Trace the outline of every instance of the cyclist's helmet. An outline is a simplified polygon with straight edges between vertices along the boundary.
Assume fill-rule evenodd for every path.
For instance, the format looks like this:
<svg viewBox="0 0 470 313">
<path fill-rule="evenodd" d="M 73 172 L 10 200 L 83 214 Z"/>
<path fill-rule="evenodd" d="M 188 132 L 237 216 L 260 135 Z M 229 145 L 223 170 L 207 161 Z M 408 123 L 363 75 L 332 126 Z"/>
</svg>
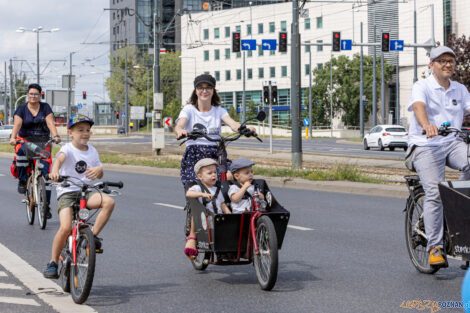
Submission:
<svg viewBox="0 0 470 313">
<path fill-rule="evenodd" d="M 90 124 L 91 127 L 94 123 L 94 121 L 88 117 L 84 115 L 80 114 L 75 114 L 77 115 L 73 115 L 69 120 L 67 128 L 69 129 L 75 125 L 79 123 L 86 122 Z"/>
</svg>

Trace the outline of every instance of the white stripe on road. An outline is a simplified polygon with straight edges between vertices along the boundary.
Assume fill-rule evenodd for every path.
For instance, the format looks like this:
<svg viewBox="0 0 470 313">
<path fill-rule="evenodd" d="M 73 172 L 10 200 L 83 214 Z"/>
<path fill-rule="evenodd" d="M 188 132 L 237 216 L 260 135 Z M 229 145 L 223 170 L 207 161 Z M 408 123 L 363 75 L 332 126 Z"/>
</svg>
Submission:
<svg viewBox="0 0 470 313">
<path fill-rule="evenodd" d="M 7 277 L 7 274 L 5 272 L 1 271 L 0 272 L 0 277 Z"/>
<path fill-rule="evenodd" d="M 15 297 L 1 297 L 0 295 L 0 303 L 16 304 L 25 305 L 37 306 L 41 306 L 39 303 L 32 299 L 21 298 Z"/>
<path fill-rule="evenodd" d="M 185 208 L 183 206 L 179 206 L 170 204 L 162 203 L 154 203 L 154 205 L 164 206 L 167 207 L 174 208 L 182 210 Z"/>
<path fill-rule="evenodd" d="M 183 210 L 184 208 L 185 207 L 170 204 L 162 203 L 152 203 L 155 205 L 162 206 L 179 209 Z M 309 230 L 313 230 L 315 229 L 305 227 L 292 225 L 288 225 L 288 227 L 299 230 L 305 231 Z"/>
<path fill-rule="evenodd" d="M 1 174 L 0 172 L 0 176 L 5 176 L 5 174 Z"/>
<path fill-rule="evenodd" d="M 315 229 L 304 227 L 292 225 L 288 225 L 289 228 L 293 228 L 294 229 L 306 231 L 310 230 L 314 230 Z"/>
<path fill-rule="evenodd" d="M 51 306 L 59 313 L 97 313 L 94 309 L 86 305 L 81 305 L 75 304 L 70 296 L 64 296 L 61 291 L 63 290 L 52 280 L 44 278 L 41 273 L 2 244 L 0 242 L 0 265 L 2 266 L 30 290 L 32 294 L 36 294 L 40 299 Z M 50 290 L 54 291 L 49 293 Z"/>
<path fill-rule="evenodd" d="M 0 289 L 5 289 L 16 290 L 20 290 L 22 289 L 21 286 L 20 286 L 13 284 L 0 283 Z"/>
</svg>

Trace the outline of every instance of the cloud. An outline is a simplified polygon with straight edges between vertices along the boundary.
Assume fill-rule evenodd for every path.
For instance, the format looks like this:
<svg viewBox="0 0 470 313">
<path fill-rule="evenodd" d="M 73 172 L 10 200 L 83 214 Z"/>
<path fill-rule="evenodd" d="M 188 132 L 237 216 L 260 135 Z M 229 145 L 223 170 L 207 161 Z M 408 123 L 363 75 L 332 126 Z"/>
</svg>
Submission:
<svg viewBox="0 0 470 313">
<path fill-rule="evenodd" d="M 103 92 L 103 74 L 89 74 L 93 72 L 99 72 L 108 75 L 109 67 L 109 44 L 99 45 L 83 45 L 84 40 L 88 37 L 87 42 L 94 42 L 99 37 L 99 41 L 109 41 L 109 11 L 103 11 L 109 4 L 109 0 L 43 0 L 39 1 L 27 0 L 0 0 L 0 62 L 8 62 L 12 58 L 26 60 L 36 72 L 36 55 L 37 34 L 31 32 L 17 33 L 16 29 L 23 27 L 27 29 L 33 29 L 42 26 L 44 30 L 60 27 L 60 32 L 50 33 L 40 33 L 40 58 L 41 72 L 47 67 L 41 79 L 41 84 L 48 88 L 61 88 L 59 76 L 69 73 L 69 57 L 71 52 L 76 52 L 73 56 L 73 71 L 77 76 L 76 94 L 81 94 L 81 90 L 86 90 L 88 95 L 88 102 L 101 100 Z M 15 62 L 14 68 L 24 70 L 31 81 L 36 80 L 36 73 L 32 73 L 28 65 Z M 0 64 L 0 81 L 3 81 L 4 64 Z M 104 55 L 90 63 L 84 60 L 92 59 L 100 55 Z M 50 60 L 64 60 L 67 62 L 54 62 L 49 63 Z"/>
</svg>

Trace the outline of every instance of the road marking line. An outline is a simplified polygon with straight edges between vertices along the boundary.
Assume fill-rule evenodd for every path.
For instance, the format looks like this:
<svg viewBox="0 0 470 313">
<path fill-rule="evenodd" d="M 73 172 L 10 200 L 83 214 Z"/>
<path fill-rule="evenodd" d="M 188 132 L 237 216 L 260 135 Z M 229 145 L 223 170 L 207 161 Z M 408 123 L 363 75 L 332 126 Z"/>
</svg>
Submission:
<svg viewBox="0 0 470 313">
<path fill-rule="evenodd" d="M 179 206 L 165 203 L 152 203 L 155 205 L 168 207 L 183 210 L 184 208 L 183 206 Z M 288 225 L 288 227 L 299 230 L 307 231 L 308 230 L 313 230 L 315 229 L 305 227 L 292 225 Z"/>
<path fill-rule="evenodd" d="M 22 287 L 14 284 L 0 283 L 0 289 L 4 289 L 17 290 L 22 290 Z"/>
<path fill-rule="evenodd" d="M 59 313 L 98 313 L 94 309 L 86 305 L 81 305 L 75 304 L 70 296 L 65 296 L 61 293 L 62 289 L 52 280 L 44 278 L 42 274 L 25 261 L 2 244 L 0 242 L 0 264 L 30 290 L 32 294 L 36 294 L 39 298 L 49 305 Z M 46 293 L 45 290 L 53 290 L 57 292 Z"/>
<path fill-rule="evenodd" d="M 17 304 L 26 305 L 37 306 L 41 306 L 39 303 L 32 299 L 21 298 L 15 297 L 1 297 L 0 295 L 0 303 Z"/>
<path fill-rule="evenodd" d="M 185 208 L 183 206 L 179 206 L 170 204 L 162 203 L 152 203 L 155 205 L 163 206 L 167 207 L 174 208 L 182 210 Z"/>
<path fill-rule="evenodd" d="M 293 228 L 294 229 L 306 231 L 309 230 L 313 230 L 315 229 L 304 227 L 292 225 L 288 225 L 289 228 Z"/>
<path fill-rule="evenodd" d="M 1 271 L 0 272 L 0 277 L 7 277 L 7 274 L 5 272 Z"/>
<path fill-rule="evenodd" d="M 5 174 L 1 174 L 0 172 L 0 176 L 5 176 Z"/>
</svg>

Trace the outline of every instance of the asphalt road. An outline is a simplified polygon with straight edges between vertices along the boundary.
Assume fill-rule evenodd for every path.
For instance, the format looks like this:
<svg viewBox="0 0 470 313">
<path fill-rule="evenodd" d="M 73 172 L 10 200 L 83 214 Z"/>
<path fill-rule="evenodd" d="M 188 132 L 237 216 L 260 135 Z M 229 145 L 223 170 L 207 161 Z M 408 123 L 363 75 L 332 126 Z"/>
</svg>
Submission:
<svg viewBox="0 0 470 313">
<path fill-rule="evenodd" d="M 352 142 L 350 143 L 343 140 L 331 139 L 302 139 L 302 151 L 320 154 L 347 156 L 355 156 L 386 159 L 397 160 L 403 160 L 405 155 L 404 149 L 397 149 L 393 151 L 386 150 L 382 151 L 372 148 L 369 150 L 363 150 L 362 144 Z M 129 137 L 120 137 L 96 139 L 92 139 L 92 141 L 103 142 L 111 142 L 115 144 L 120 144 L 147 145 L 151 143 L 151 135 L 145 134 L 136 134 Z M 232 147 L 252 148 L 269 150 L 269 138 L 263 139 L 263 142 L 261 143 L 253 138 L 242 138 L 229 144 Z M 273 138 L 273 151 L 291 151 L 291 140 L 282 138 Z M 170 145 L 178 145 L 181 143 L 175 139 L 174 135 L 165 135 L 165 144 Z"/>
<path fill-rule="evenodd" d="M 465 272 L 458 267 L 459 263 L 451 260 L 450 267 L 432 275 L 419 274 L 412 266 L 408 258 L 404 240 L 403 199 L 377 197 L 303 190 L 273 188 L 274 195 L 291 213 L 290 225 L 301 228 L 288 228 L 279 257 L 279 273 L 276 285 L 270 293 L 260 289 L 252 266 L 209 266 L 205 272 L 196 272 L 183 254 L 184 240 L 183 235 L 184 211 L 167 205 L 184 206 L 183 189 L 177 178 L 115 172 L 106 172 L 104 179 L 109 180 L 122 180 L 125 185 L 122 196 L 118 197 L 115 212 L 102 234 L 104 241 L 104 254 L 98 256 L 94 283 L 87 305 L 98 312 L 332 312 L 414 312 L 400 306 L 406 300 L 460 301 L 460 288 Z M 40 230 L 36 222 L 33 226 L 27 225 L 24 208 L 16 191 L 16 184 L 7 171 L 10 160 L 0 158 L 1 199 L 0 214 L 0 243 L 31 265 L 33 270 L 42 272 L 49 258 L 52 239 L 58 227 L 57 215 L 55 211 L 45 230 Z M 37 295 L 27 295 L 28 289 L 22 282 L 4 267 L 4 260 L 0 254 L 0 312 L 56 312 Z M 27 304 L 6 304 L 3 297 L 34 300 L 38 306 Z M 6 289 L 4 284 L 14 285 L 17 289 Z M 80 312 L 75 307 L 71 307 L 72 312 Z M 449 308 L 441 312 L 452 312 Z M 55 201 L 51 207 L 57 208 Z"/>
</svg>

